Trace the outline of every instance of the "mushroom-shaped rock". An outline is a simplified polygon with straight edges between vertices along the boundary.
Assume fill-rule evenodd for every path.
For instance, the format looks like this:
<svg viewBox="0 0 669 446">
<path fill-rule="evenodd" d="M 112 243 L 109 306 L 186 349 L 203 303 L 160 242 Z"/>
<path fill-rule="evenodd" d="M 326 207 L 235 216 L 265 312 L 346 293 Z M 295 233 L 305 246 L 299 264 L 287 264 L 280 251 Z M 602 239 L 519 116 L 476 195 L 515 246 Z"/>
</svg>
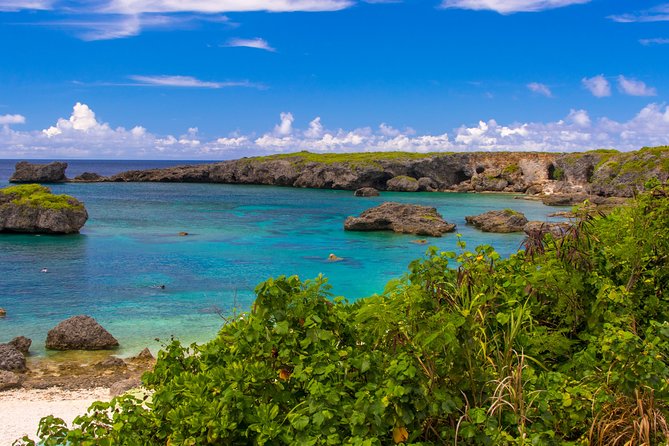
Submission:
<svg viewBox="0 0 669 446">
<path fill-rule="evenodd" d="M 386 186 L 389 191 L 412 192 L 416 192 L 419 188 L 419 184 L 418 180 L 412 177 L 406 176 L 397 176 L 392 178 L 386 182 Z"/>
<path fill-rule="evenodd" d="M 562 237 L 572 226 L 572 224 L 567 222 L 550 222 L 534 221 L 530 221 L 523 227 L 523 231 L 530 236 L 538 234 L 542 235 L 547 233 L 551 233 L 555 237 Z"/>
<path fill-rule="evenodd" d="M 23 354 L 28 356 L 29 352 L 29 349 L 32 343 L 31 339 L 27 338 L 23 336 L 18 336 L 11 340 L 8 344 L 13 346 Z"/>
<path fill-rule="evenodd" d="M 67 234 L 79 232 L 87 220 L 88 215 L 83 203 L 70 196 L 52 194 L 49 188 L 36 184 L 27 184 L 8 187 L 0 190 L 0 232 L 47 233 Z"/>
<path fill-rule="evenodd" d="M 521 232 L 528 220 L 522 213 L 509 209 L 497 210 L 491 211 L 475 216 L 465 216 L 466 222 L 485 232 L 504 233 L 517 232 Z"/>
<path fill-rule="evenodd" d="M 70 318 L 61 322 L 47 333 L 46 348 L 56 350 L 102 350 L 115 348 L 119 345 L 118 341 L 92 317 L 84 315 L 78 315 Z"/>
<path fill-rule="evenodd" d="M 68 164 L 64 162 L 53 162 L 46 164 L 40 164 L 30 163 L 26 161 L 20 161 L 15 166 L 15 171 L 8 181 L 15 183 L 54 183 L 63 182 L 67 180 L 65 173 Z"/>
<path fill-rule="evenodd" d="M 358 217 L 348 217 L 343 225 L 345 229 L 351 231 L 373 231 L 390 230 L 395 232 L 431 236 L 439 237 L 445 233 L 455 231 L 455 225 L 447 223 L 434 207 L 390 202 L 386 202 L 380 205 L 365 211 Z"/>
<path fill-rule="evenodd" d="M 378 196 L 380 195 L 378 190 L 374 188 L 370 187 L 365 187 L 357 189 L 354 193 L 354 196 L 359 197 L 371 197 Z"/>
<path fill-rule="evenodd" d="M 24 355 L 12 345 L 6 344 L 0 344 L 0 370 L 3 370 L 15 372 L 24 372 L 26 369 L 26 360 Z"/>
</svg>

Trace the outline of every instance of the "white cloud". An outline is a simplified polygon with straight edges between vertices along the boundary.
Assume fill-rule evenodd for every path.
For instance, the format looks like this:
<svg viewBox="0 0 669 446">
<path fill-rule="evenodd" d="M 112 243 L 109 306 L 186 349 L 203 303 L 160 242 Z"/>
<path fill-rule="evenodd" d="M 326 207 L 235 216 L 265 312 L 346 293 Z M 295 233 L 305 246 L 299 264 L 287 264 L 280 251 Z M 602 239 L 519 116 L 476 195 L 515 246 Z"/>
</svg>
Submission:
<svg viewBox="0 0 669 446">
<path fill-rule="evenodd" d="M 244 87 L 261 88 L 261 85 L 252 83 L 248 81 L 229 81 L 221 82 L 203 81 L 191 76 L 169 75 L 143 76 L 144 75 L 133 75 L 128 77 L 137 84 L 129 84 L 133 86 L 173 87 L 186 88 L 205 88 L 216 89 L 230 87 Z"/>
<path fill-rule="evenodd" d="M 593 96 L 601 98 L 611 96 L 611 87 L 609 82 L 603 75 L 599 75 L 591 78 L 582 78 L 582 85 L 590 91 Z"/>
<path fill-rule="evenodd" d="M 441 4 L 441 8 L 450 8 L 476 10 L 490 10 L 495 11 L 501 14 L 510 14 L 520 12 L 538 12 L 572 5 L 589 3 L 592 0 L 443 0 Z"/>
<path fill-rule="evenodd" d="M 17 114 L 7 114 L 5 115 L 0 115 L 0 125 L 4 125 L 23 124 L 25 123 L 26 119 L 24 116 Z"/>
<path fill-rule="evenodd" d="M 617 22 L 622 23 L 651 22 L 669 21 L 669 3 L 664 3 L 649 9 L 635 12 L 618 15 L 614 15 L 607 17 L 610 19 Z"/>
<path fill-rule="evenodd" d="M 550 98 L 553 97 L 552 92 L 549 87 L 544 84 L 535 82 L 534 82 L 527 84 L 527 88 L 533 92 Z"/>
<path fill-rule="evenodd" d="M 289 136 L 292 132 L 292 125 L 294 121 L 294 117 L 293 117 L 292 113 L 281 112 L 280 116 L 280 120 L 281 120 L 280 124 L 276 125 L 274 130 L 276 135 L 283 136 Z"/>
<path fill-rule="evenodd" d="M 224 46 L 229 47 L 243 47 L 259 49 L 275 53 L 276 49 L 270 46 L 267 41 L 261 38 L 246 39 L 238 38 L 233 38 L 228 41 Z"/>
<path fill-rule="evenodd" d="M 521 122 L 501 124 L 495 119 L 484 120 L 473 126 L 462 125 L 451 132 L 438 132 L 434 134 L 418 134 L 410 128 L 399 130 L 387 124 L 380 125 L 376 128 L 365 127 L 353 129 L 329 129 L 316 117 L 303 129 L 296 127 L 292 113 L 282 113 L 280 123 L 266 133 L 259 135 L 237 133 L 206 140 L 194 126 L 180 136 L 153 134 L 144 127 L 136 126 L 128 130 L 122 127 L 113 128 L 107 123 L 101 122 L 91 108 L 84 104 L 77 102 L 69 118 L 59 118 L 55 125 L 41 131 L 17 131 L 6 125 L 0 127 L 0 158 L 69 158 L 222 159 L 269 153 L 293 152 L 303 150 L 315 152 L 406 151 L 416 152 L 469 151 L 579 151 L 605 147 L 627 150 L 637 149 L 643 146 L 669 145 L 669 106 L 662 104 L 650 103 L 628 121 L 617 121 L 604 117 L 592 118 L 585 109 L 571 110 L 563 119 L 547 122 Z"/>
<path fill-rule="evenodd" d="M 621 91 L 626 94 L 632 96 L 655 96 L 657 93 L 655 88 L 649 87 L 643 82 L 633 79 L 629 79 L 621 75 L 618 78 L 618 85 Z"/>
<path fill-rule="evenodd" d="M 0 12 L 14 12 L 24 10 L 47 10 L 51 9 L 53 4 L 55 0 L 3 0 L 0 3 Z"/>
<path fill-rule="evenodd" d="M 194 1 L 174 0 L 112 0 L 103 10 L 108 13 L 125 14 L 160 13 L 175 13 L 194 12 L 210 14 L 220 13 L 261 11 L 274 12 L 313 12 L 336 11 L 353 6 L 354 2 L 350 0 L 198 0 Z"/>
<path fill-rule="evenodd" d="M 658 45 L 662 45 L 669 44 L 669 38 L 647 38 L 645 39 L 640 39 L 639 42 L 640 43 L 645 46 Z"/>
</svg>

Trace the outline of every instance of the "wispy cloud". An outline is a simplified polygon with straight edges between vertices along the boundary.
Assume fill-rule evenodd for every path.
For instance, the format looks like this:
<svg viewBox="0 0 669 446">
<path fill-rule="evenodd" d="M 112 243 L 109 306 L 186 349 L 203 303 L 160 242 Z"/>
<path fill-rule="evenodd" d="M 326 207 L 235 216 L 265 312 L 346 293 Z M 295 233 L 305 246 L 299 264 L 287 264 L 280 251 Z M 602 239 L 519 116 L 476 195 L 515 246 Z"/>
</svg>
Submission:
<svg viewBox="0 0 669 446">
<path fill-rule="evenodd" d="M 24 116 L 17 114 L 6 114 L 4 115 L 0 115 L 0 125 L 1 125 L 24 124 L 26 120 Z"/>
<path fill-rule="evenodd" d="M 549 98 L 553 97 L 552 91 L 550 89 L 547 85 L 541 83 L 533 82 L 528 84 L 527 83 L 527 88 L 531 91 Z"/>
<path fill-rule="evenodd" d="M 441 8 L 446 8 L 476 10 L 490 10 L 495 11 L 501 14 L 510 14 L 520 12 L 537 12 L 564 7 L 572 5 L 589 3 L 592 0 L 443 0 L 441 4 Z"/>
<path fill-rule="evenodd" d="M 160 13 L 176 13 L 193 12 L 209 14 L 235 12 L 265 11 L 270 12 L 313 12 L 336 11 L 350 7 L 354 5 L 353 0 L 209 0 L 187 1 L 163 0 L 111 0 L 103 10 L 107 12 L 125 14 Z"/>
<path fill-rule="evenodd" d="M 590 78 L 583 78 L 582 81 L 583 86 L 590 91 L 592 95 L 599 98 L 611 96 L 611 87 L 609 81 L 602 75 L 598 75 Z"/>
<path fill-rule="evenodd" d="M 0 2 L 0 12 L 15 12 L 23 10 L 48 10 L 52 9 L 55 0 L 4 0 Z"/>
<path fill-rule="evenodd" d="M 259 49 L 275 53 L 276 49 L 270 46 L 267 41 L 261 38 L 244 39 L 242 38 L 234 38 L 227 41 L 228 42 L 222 46 L 229 47 L 243 47 Z"/>
<path fill-rule="evenodd" d="M 608 16 L 608 18 L 614 21 L 621 23 L 651 22 L 669 21 L 669 3 L 664 3 L 649 9 L 624 14 Z"/>
<path fill-rule="evenodd" d="M 627 95 L 634 96 L 656 96 L 657 92 L 655 88 L 647 86 L 644 82 L 622 76 L 622 75 L 618 77 L 618 84 L 620 91 Z"/>
<path fill-rule="evenodd" d="M 263 85 L 254 83 L 247 81 L 204 81 L 191 76 L 169 75 L 157 75 L 153 76 L 137 75 L 132 75 L 127 77 L 137 83 L 130 84 L 116 84 L 119 85 L 141 86 L 152 87 L 165 87 L 188 88 L 204 88 L 215 89 L 231 87 L 265 88 Z"/>
<path fill-rule="evenodd" d="M 658 45 L 662 45 L 669 44 L 669 38 L 647 38 L 645 39 L 640 39 L 639 42 L 640 43 L 645 46 Z"/>
</svg>

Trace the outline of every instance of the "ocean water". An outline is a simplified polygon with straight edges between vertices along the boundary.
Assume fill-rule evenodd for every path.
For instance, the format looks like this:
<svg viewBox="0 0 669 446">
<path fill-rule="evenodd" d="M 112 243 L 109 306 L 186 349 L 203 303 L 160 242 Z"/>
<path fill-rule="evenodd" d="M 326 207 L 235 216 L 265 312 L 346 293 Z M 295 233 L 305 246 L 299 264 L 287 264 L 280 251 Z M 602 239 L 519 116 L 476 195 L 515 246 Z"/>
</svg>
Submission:
<svg viewBox="0 0 669 446">
<path fill-rule="evenodd" d="M 418 193 L 382 193 L 380 197 L 357 198 L 349 191 L 318 190 L 239 185 L 142 183 L 52 184 L 53 192 L 70 194 L 84 201 L 90 216 L 80 235 L 61 236 L 0 234 L 0 307 L 7 309 L 7 317 L 0 320 L 0 343 L 22 334 L 33 339 L 33 354 L 49 356 L 59 355 L 43 349 L 47 331 L 64 318 L 79 314 L 91 314 L 120 341 L 120 356 L 133 355 L 146 346 L 155 351 L 173 335 L 185 342 L 201 342 L 212 338 L 223 323 L 221 314 L 250 309 L 256 285 L 269 277 L 298 274 L 303 280 L 325 274 L 335 294 L 352 300 L 382 292 L 386 281 L 404 274 L 410 261 L 423 255 L 428 246 L 412 243 L 416 236 L 387 233 L 346 232 L 342 229 L 345 218 L 388 200 L 435 206 L 448 221 L 455 223 L 470 249 L 479 244 L 490 244 L 506 257 L 520 248 L 523 234 L 485 234 L 466 225 L 463 217 L 495 209 L 512 208 L 525 214 L 531 220 L 552 220 L 546 216 L 555 209 L 533 201 L 519 200 L 507 194 Z M 144 168 L 175 164 L 171 162 L 122 162 L 72 161 L 68 176 L 88 170 L 108 174 L 132 168 Z M 428 241 L 442 250 L 457 251 L 455 233 Z M 13 162 L 0 162 L 0 186 L 4 186 L 13 169 Z M 330 252 L 345 259 L 340 262 L 327 262 Z M 189 232 L 189 236 L 178 236 L 181 231 Z"/>
</svg>

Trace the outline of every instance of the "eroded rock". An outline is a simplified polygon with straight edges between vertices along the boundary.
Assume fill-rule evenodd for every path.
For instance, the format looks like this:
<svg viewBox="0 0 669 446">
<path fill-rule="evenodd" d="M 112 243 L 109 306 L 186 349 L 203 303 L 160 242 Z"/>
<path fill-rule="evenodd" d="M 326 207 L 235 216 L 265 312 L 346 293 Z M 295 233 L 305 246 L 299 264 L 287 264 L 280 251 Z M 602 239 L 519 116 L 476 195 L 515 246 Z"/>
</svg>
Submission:
<svg viewBox="0 0 669 446">
<path fill-rule="evenodd" d="M 4 370 L 0 370 L 0 391 L 8 390 L 17 388 L 21 387 L 24 380 L 24 376 L 20 374 L 13 372 Z"/>
<path fill-rule="evenodd" d="M 24 355 L 28 355 L 30 347 L 32 342 L 31 339 L 27 338 L 23 336 L 18 336 L 11 340 L 8 344 L 14 347 Z"/>
<path fill-rule="evenodd" d="M 24 372 L 26 369 L 26 360 L 24 354 L 20 352 L 17 348 L 12 345 L 6 344 L 0 344 L 0 370 L 15 372 Z"/>
<path fill-rule="evenodd" d="M 348 217 L 344 224 L 345 230 L 354 231 L 379 231 L 388 230 L 396 232 L 439 237 L 445 233 L 454 231 L 456 226 L 445 221 L 441 215 L 432 207 L 391 202 L 386 202 L 376 207 L 366 210 L 358 217 Z"/>
<path fill-rule="evenodd" d="M 25 161 L 20 161 L 15 166 L 15 171 L 8 181 L 14 183 L 54 183 L 63 182 L 67 180 L 65 173 L 68 164 L 64 162 L 53 162 L 46 164 L 38 164 Z"/>
<path fill-rule="evenodd" d="M 58 325 L 48 332 L 46 343 L 46 348 L 54 350 L 100 350 L 113 349 L 119 345 L 118 341 L 92 317 L 84 315 L 78 315 L 70 318 L 59 323 Z"/>
<path fill-rule="evenodd" d="M 468 223 L 485 232 L 503 233 L 518 232 L 523 231 L 523 228 L 528 222 L 527 218 L 522 213 L 509 209 L 497 210 L 491 211 L 475 216 L 466 216 L 465 219 Z"/>
<path fill-rule="evenodd" d="M 379 196 L 380 194 L 378 190 L 374 188 L 370 187 L 365 187 L 357 189 L 354 193 L 354 196 L 359 197 L 370 197 Z"/>
</svg>

